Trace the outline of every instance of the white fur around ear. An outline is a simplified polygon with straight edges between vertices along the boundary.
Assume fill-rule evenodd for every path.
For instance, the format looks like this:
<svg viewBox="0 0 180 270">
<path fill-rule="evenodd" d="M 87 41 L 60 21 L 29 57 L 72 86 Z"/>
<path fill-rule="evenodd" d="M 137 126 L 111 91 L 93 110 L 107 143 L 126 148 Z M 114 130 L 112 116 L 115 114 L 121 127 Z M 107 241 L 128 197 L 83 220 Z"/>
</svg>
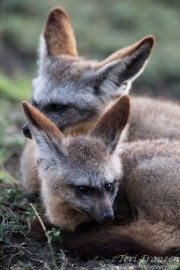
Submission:
<svg viewBox="0 0 180 270">
<path fill-rule="evenodd" d="M 116 97 L 121 94 L 128 94 L 131 87 L 132 82 L 142 73 L 147 63 L 153 47 L 154 42 L 154 38 L 151 36 L 145 38 L 131 46 L 125 48 L 116 52 L 109 57 L 103 61 L 97 64 L 96 78 L 96 89 L 98 89 L 98 94 L 105 93 L 110 93 L 111 95 Z"/>
<path fill-rule="evenodd" d="M 41 74 L 43 69 L 44 60 L 47 60 L 48 58 L 47 47 L 43 34 L 41 34 L 40 37 L 38 51 L 38 62 L 39 70 L 39 74 Z"/>
<path fill-rule="evenodd" d="M 125 62 L 122 60 L 118 60 L 120 61 L 115 61 L 109 64 L 108 64 L 99 70 L 98 70 L 97 74 L 97 78 L 101 78 L 101 82 L 99 82 L 98 92 L 101 93 L 110 93 L 113 98 L 113 96 L 115 97 L 119 96 L 123 94 L 128 94 L 131 87 L 133 80 L 139 75 L 130 78 L 126 78 L 122 75 L 126 70 L 127 66 Z M 142 71 L 138 73 L 140 74 Z"/>
<path fill-rule="evenodd" d="M 54 58 L 56 58 L 62 55 L 76 56 L 78 55 L 76 47 L 76 41 L 71 23 L 67 14 L 62 8 L 57 7 L 52 10 L 49 14 L 46 21 L 43 31 L 42 35 L 40 36 L 39 55 L 39 66 L 41 70 L 43 67 L 43 60 L 47 60 L 48 56 Z"/>
</svg>

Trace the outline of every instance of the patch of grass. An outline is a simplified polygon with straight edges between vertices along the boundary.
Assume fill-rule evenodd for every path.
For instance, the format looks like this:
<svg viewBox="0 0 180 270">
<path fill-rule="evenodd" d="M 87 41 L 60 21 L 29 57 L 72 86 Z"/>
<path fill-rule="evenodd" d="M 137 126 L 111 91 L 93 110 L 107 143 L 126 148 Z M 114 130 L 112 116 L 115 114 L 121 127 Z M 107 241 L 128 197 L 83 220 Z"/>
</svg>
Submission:
<svg viewBox="0 0 180 270">
<path fill-rule="evenodd" d="M 11 121 L 7 121 L 4 116 L 0 113 L 0 151 L 0 165 L 6 157 L 10 151 L 12 151 L 13 148 L 17 148 L 23 145 L 24 141 L 24 139 L 22 135 L 21 137 L 19 133 L 15 134 L 12 134 L 14 126 L 12 123 L 12 126 L 10 122 Z M 11 126 L 11 129 L 10 127 Z"/>
<path fill-rule="evenodd" d="M 29 204 L 28 200 L 20 190 L 17 185 L 8 184 L 3 182 L 0 186 L 0 219 L 1 223 L 0 230 L 0 242 L 8 243 L 7 242 L 7 241 L 10 243 L 11 236 L 14 234 L 20 234 L 24 235 L 27 234 L 28 228 L 28 221 L 35 218 L 34 212 L 32 210 Z M 38 207 L 38 205 L 35 206 Z"/>
<path fill-rule="evenodd" d="M 17 268 L 10 268 L 15 262 L 20 261 L 16 264 L 20 267 L 18 269 L 30 269 L 31 262 L 34 258 L 40 261 L 36 255 L 31 256 L 33 250 L 37 244 L 31 238 L 29 234 L 30 228 L 30 220 L 36 219 L 36 217 L 29 203 L 29 199 L 23 193 L 20 189 L 16 181 L 12 180 L 1 173 L 0 192 L 0 247 L 1 253 L 0 258 L 0 265 L 4 265 L 5 269 L 15 269 Z M 27 259 L 27 264 L 22 264 L 20 259 L 24 260 L 26 257 L 31 258 L 29 263 Z M 42 211 L 40 205 L 40 203 L 34 203 L 40 214 Z M 2 264 L 1 263 L 2 259 Z"/>
<path fill-rule="evenodd" d="M 3 110 L 3 114 L 0 110 L 0 182 L 11 183 L 18 183 L 18 178 L 20 174 L 19 169 L 19 159 L 23 144 L 24 144 L 24 137 L 22 136 L 20 128 L 23 122 L 22 115 L 17 107 L 17 103 L 12 102 L 12 100 L 4 99 L 6 98 L 1 98 L 0 102 L 0 106 Z"/>
<path fill-rule="evenodd" d="M 2 74 L 0 74 L 0 93 L 1 97 L 4 96 L 4 97 L 14 101 L 19 102 L 23 100 L 29 100 L 30 98 L 31 89 L 30 84 L 31 86 L 30 78 L 27 78 L 23 76 L 20 76 L 14 79 L 11 79 Z"/>
<path fill-rule="evenodd" d="M 179 270 L 180 268 L 180 263 L 172 263 L 174 264 L 170 264 L 167 269 L 170 270 Z"/>
<path fill-rule="evenodd" d="M 63 238 L 60 236 L 60 232 L 61 233 L 59 229 L 54 228 L 50 229 L 52 230 L 46 231 L 46 235 L 48 235 L 51 242 L 53 243 L 58 242 L 60 244 L 64 243 L 63 242 Z"/>
<path fill-rule="evenodd" d="M 142 268 L 146 270 L 147 268 L 147 264 L 148 264 L 147 260 L 141 259 L 139 261 L 139 266 L 143 267 Z"/>
<path fill-rule="evenodd" d="M 22 136 L 21 127 L 25 121 L 20 105 L 21 101 L 25 99 L 29 101 L 30 91 L 28 88 L 29 81 L 25 79 L 18 79 L 12 80 L 1 74 L 0 75 L 0 93 L 1 97 L 0 102 L 0 109 L 1 107 L 0 114 L 0 181 L 9 181 L 11 178 L 11 182 L 17 182 L 16 178 L 20 177 L 19 176 L 19 159 L 23 144 L 24 144 L 24 137 Z"/>
</svg>

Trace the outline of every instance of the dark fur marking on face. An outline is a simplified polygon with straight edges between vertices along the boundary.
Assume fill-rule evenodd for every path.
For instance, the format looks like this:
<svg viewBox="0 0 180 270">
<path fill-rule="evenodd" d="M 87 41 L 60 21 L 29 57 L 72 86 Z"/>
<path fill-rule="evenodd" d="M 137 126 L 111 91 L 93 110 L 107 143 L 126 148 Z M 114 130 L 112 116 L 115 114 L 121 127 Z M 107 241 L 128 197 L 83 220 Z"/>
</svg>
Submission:
<svg viewBox="0 0 180 270">
<path fill-rule="evenodd" d="M 52 103 L 45 105 L 43 108 L 44 111 L 48 111 L 58 113 L 58 112 L 61 113 L 68 109 L 69 107 L 69 105 L 55 103 Z"/>
<path fill-rule="evenodd" d="M 38 104 L 37 103 L 34 99 L 31 101 L 31 105 L 36 108 L 38 107 Z"/>
<path fill-rule="evenodd" d="M 90 120 L 97 119 L 100 115 L 100 113 L 95 108 L 85 109 L 84 110 L 76 107 L 76 106 L 69 104 L 70 105 L 66 105 L 59 110 L 57 108 L 57 111 L 50 110 L 50 108 L 48 108 L 48 104 L 44 110 L 44 107 L 41 107 L 40 111 L 42 111 L 51 121 L 55 123 L 58 128 L 62 131 L 64 131 L 66 128 L 76 126 L 74 125 L 78 124 L 88 121 L 86 120 L 92 121 Z"/>
</svg>

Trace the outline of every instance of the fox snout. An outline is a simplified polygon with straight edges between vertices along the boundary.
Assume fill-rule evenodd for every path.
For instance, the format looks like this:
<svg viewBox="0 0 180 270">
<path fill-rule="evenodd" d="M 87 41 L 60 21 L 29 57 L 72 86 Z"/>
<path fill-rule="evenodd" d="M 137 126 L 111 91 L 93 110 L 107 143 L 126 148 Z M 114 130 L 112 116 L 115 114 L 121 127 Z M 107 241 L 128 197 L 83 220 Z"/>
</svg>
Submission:
<svg viewBox="0 0 180 270">
<path fill-rule="evenodd" d="M 27 122 L 22 126 L 22 130 L 25 137 L 32 139 L 32 135 L 28 124 Z"/>
<path fill-rule="evenodd" d="M 104 213 L 104 219 L 108 220 L 112 220 L 114 217 L 114 212 L 108 211 Z"/>
<path fill-rule="evenodd" d="M 109 209 L 111 210 L 107 210 L 98 214 L 96 217 L 94 217 L 98 223 L 102 224 L 113 219 L 114 218 L 114 214 L 113 210 Z"/>
<path fill-rule="evenodd" d="M 100 202 L 100 200 L 98 205 L 98 202 L 94 204 L 94 206 L 92 210 L 91 211 L 91 215 L 97 222 L 101 224 L 111 220 L 114 218 L 114 212 L 111 204 L 109 200 L 110 199 L 105 200 Z"/>
</svg>

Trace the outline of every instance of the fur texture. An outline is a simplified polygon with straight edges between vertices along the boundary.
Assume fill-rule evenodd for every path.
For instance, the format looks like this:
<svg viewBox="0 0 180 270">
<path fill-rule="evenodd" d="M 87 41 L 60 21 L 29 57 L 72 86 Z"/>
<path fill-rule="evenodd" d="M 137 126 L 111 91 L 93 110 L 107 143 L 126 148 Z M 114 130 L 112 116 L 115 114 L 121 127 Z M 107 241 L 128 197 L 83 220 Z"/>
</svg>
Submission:
<svg viewBox="0 0 180 270">
<path fill-rule="evenodd" d="M 55 56 L 62 54 L 66 54 L 74 56 L 77 56 L 76 43 L 74 35 L 68 16 L 65 11 L 60 8 L 57 8 L 52 10 L 48 16 L 45 28 L 43 34 L 46 41 L 47 51 L 48 55 L 57 57 Z"/>
<path fill-rule="evenodd" d="M 118 180 L 122 174 L 121 163 L 119 160 L 119 153 L 121 148 L 117 146 L 121 133 L 126 127 L 129 118 L 130 106 L 128 96 L 123 96 L 114 106 L 104 114 L 90 135 L 75 137 L 71 136 L 65 137 L 57 127 L 48 119 L 44 115 L 27 103 L 23 101 L 23 107 L 29 126 L 37 144 L 36 159 L 38 166 L 38 170 L 41 181 L 41 193 L 45 207 L 47 216 L 52 223 L 65 229 L 74 231 L 79 224 L 93 219 L 101 223 L 113 218 L 114 214 L 112 206 L 117 192 Z M 105 122 L 108 123 L 108 129 L 103 127 Z"/>
<path fill-rule="evenodd" d="M 112 222 L 102 226 L 91 222 L 87 224 L 82 224 L 77 229 L 75 233 L 73 233 L 61 230 L 61 235 L 63 239 L 63 245 L 56 244 L 54 248 L 58 250 L 61 248 L 66 251 L 67 255 L 81 258 L 82 259 L 87 259 L 99 256 L 110 258 L 114 257 L 114 262 L 118 262 L 123 254 L 137 257 L 141 255 L 156 256 L 171 256 L 175 254 L 176 250 L 179 246 L 180 236 L 180 232 L 177 226 L 168 226 L 167 224 L 160 222 L 153 224 L 142 218 L 127 225 L 121 225 L 116 222 Z M 31 223 L 31 233 L 35 238 L 45 242 L 47 239 L 41 225 L 37 219 Z M 44 221 L 47 230 L 52 229 L 52 224 L 46 221 Z"/>
<path fill-rule="evenodd" d="M 146 37 L 132 45 L 118 51 L 103 61 L 99 62 L 82 58 L 75 53 L 76 49 L 74 34 L 67 15 L 61 8 L 56 8 L 49 13 L 41 39 L 39 51 L 39 73 L 37 78 L 33 80 L 33 97 L 32 104 L 45 114 L 49 118 L 62 130 L 66 128 L 94 118 L 97 119 L 102 113 L 110 101 L 114 101 L 121 94 L 129 91 L 132 82 L 138 77 L 145 67 L 150 55 L 155 39 L 151 36 Z M 75 48 L 70 50 L 69 47 Z"/>
<path fill-rule="evenodd" d="M 171 255 L 179 245 L 180 237 L 179 227 L 180 223 L 180 202 L 179 198 L 180 182 L 180 142 L 166 139 L 139 141 L 126 143 L 121 140 L 122 130 L 126 129 L 130 111 L 129 96 L 122 96 L 100 119 L 89 135 L 74 137 L 66 137 L 42 114 L 27 103 L 23 103 L 24 110 L 32 133 L 35 138 L 37 146 L 36 158 L 42 185 L 41 191 L 47 216 L 51 223 L 68 231 L 75 231 L 74 235 L 63 231 L 64 245 L 71 253 L 74 248 L 83 257 L 98 255 L 109 257 L 116 255 L 127 253 L 131 255 L 137 254 L 160 255 Z M 88 226 L 79 224 L 94 220 L 99 223 L 106 222 L 110 223 L 103 226 L 98 225 Z M 108 213 L 115 215 L 114 221 L 110 221 L 114 217 Z"/>
<path fill-rule="evenodd" d="M 142 97 L 133 97 L 131 100 L 131 116 L 130 123 L 129 136 L 128 140 L 130 141 L 150 139 L 150 140 L 155 139 L 167 138 L 168 139 L 180 139 L 180 131 L 178 122 L 180 118 L 180 107 L 178 102 L 168 101 L 157 99 Z"/>
<path fill-rule="evenodd" d="M 74 34 L 67 15 L 62 9 L 56 8 L 50 13 L 46 23 L 41 37 L 39 61 L 39 72 L 38 76 L 33 82 L 33 97 L 32 104 L 45 114 L 49 118 L 66 134 L 70 134 L 74 136 L 81 134 L 85 134 L 92 130 L 98 119 L 107 108 L 111 106 L 114 101 L 121 93 L 129 91 L 131 83 L 142 71 L 146 64 L 153 46 L 153 38 L 150 36 L 145 38 L 131 46 L 118 51 L 103 61 L 99 63 L 95 61 L 89 61 L 77 56 Z M 180 116 L 180 109 L 179 105 L 174 103 L 142 97 L 138 98 L 133 97 L 131 101 L 131 117 L 128 141 L 133 141 L 143 139 L 158 139 L 162 138 L 175 139 L 180 139 L 180 131 L 178 123 Z M 34 159 L 34 140 L 28 140 L 23 153 L 21 161 L 21 184 L 25 192 L 32 195 L 40 189 L 39 181 L 37 171 L 37 165 Z"/>
<path fill-rule="evenodd" d="M 97 120 L 108 107 L 118 98 L 120 94 L 128 93 L 132 83 L 142 72 L 146 65 L 152 50 L 155 39 L 151 36 L 146 37 L 132 45 L 117 51 L 102 62 L 88 60 L 78 56 L 76 48 L 76 43 L 73 31 L 68 17 L 65 11 L 61 8 L 55 8 L 49 14 L 40 39 L 39 54 L 39 70 L 37 78 L 33 80 L 33 84 L 32 105 L 45 114 L 62 131 L 67 134 L 73 134 L 74 137 L 80 134 L 88 133 L 94 126 Z M 34 150 L 34 142 L 28 141 L 22 156 L 21 169 L 22 175 L 21 180 L 21 184 L 23 188 L 28 194 L 32 194 L 39 190 L 39 185 L 36 167 L 36 163 L 32 157 Z M 27 123 L 23 129 L 26 136 L 31 137 Z"/>
</svg>

